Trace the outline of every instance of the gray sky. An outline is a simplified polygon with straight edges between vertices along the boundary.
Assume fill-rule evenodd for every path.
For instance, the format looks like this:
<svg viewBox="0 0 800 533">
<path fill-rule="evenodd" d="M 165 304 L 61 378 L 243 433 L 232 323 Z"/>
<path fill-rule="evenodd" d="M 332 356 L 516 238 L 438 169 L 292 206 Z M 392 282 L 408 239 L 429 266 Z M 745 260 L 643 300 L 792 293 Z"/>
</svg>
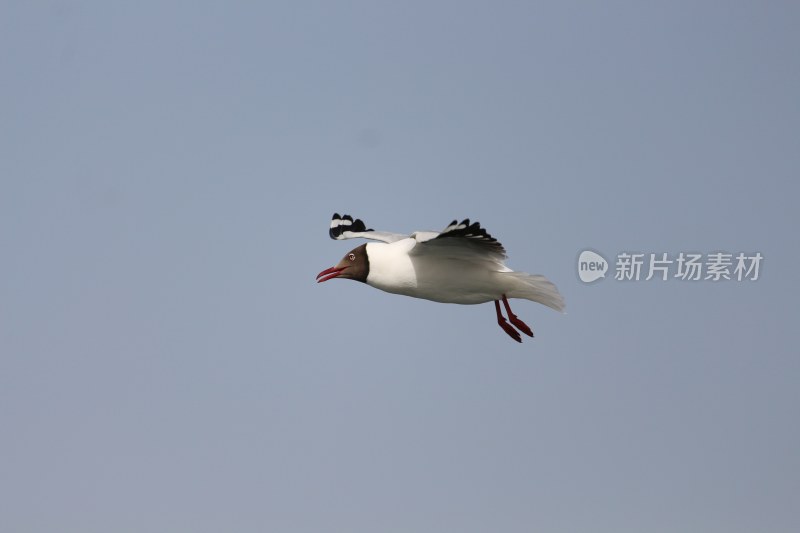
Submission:
<svg viewBox="0 0 800 533">
<path fill-rule="evenodd" d="M 0 530 L 19 532 L 291 531 L 296 532 L 576 532 L 790 532 L 800 528 L 800 363 L 796 350 L 800 99 L 800 9 L 792 2 L 579 3 L 367 2 L 218 3 L 186 2 L 11 2 L 0 9 Z M 496 326 L 493 305 L 453 306 L 394 296 L 348 281 L 315 284 L 313 277 L 358 243 L 329 241 L 326 227 L 333 211 L 361 216 L 373 228 L 399 232 L 442 228 L 453 218 L 478 220 L 509 249 L 511 268 L 548 275 L 568 301 L 565 316 L 527 300 L 511 303 L 538 336 L 518 346 Z M 575 258 L 588 247 L 613 260 L 618 252 L 759 252 L 765 257 L 757 282 L 578 281 Z"/>
</svg>

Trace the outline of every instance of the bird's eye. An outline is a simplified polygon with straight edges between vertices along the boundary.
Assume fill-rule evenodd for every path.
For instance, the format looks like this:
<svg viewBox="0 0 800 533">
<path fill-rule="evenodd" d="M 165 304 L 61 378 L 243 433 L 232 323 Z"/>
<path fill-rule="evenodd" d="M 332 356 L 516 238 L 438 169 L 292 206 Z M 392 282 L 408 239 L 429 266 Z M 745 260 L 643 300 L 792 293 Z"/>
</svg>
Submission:
<svg viewBox="0 0 800 533">
<path fill-rule="evenodd" d="M 354 261 L 355 259 L 355 254 L 351 253 L 350 252 L 349 256 L 348 256 L 351 261 Z"/>
</svg>

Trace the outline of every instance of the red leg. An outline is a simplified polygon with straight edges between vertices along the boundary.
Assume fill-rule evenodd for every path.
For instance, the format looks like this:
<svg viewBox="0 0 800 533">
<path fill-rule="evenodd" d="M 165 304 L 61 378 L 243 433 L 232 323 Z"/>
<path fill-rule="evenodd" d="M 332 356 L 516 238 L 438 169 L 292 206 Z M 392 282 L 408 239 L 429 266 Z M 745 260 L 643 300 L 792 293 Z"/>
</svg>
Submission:
<svg viewBox="0 0 800 533">
<path fill-rule="evenodd" d="M 510 306 L 507 299 L 504 294 L 502 298 L 508 317 L 509 321 L 518 329 L 522 332 L 531 337 L 535 336 L 534 335 L 530 327 L 521 320 L 511 311 Z"/>
<path fill-rule="evenodd" d="M 495 300 L 494 302 L 496 310 L 497 318 L 498 323 L 503 330 L 516 341 L 521 343 L 521 337 L 519 333 L 510 325 L 506 321 L 506 319 L 502 316 L 498 300 Z"/>
</svg>

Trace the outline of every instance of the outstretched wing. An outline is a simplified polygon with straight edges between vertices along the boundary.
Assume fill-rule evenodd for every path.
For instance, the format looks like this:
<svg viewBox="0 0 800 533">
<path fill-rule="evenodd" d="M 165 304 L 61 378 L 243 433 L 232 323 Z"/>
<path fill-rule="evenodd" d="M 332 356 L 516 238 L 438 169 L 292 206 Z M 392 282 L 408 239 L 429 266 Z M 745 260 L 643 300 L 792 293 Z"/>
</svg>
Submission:
<svg viewBox="0 0 800 533">
<path fill-rule="evenodd" d="M 389 243 L 410 237 L 405 235 L 387 232 L 377 231 L 371 229 L 367 229 L 363 221 L 359 219 L 354 219 L 349 215 L 340 216 L 338 213 L 334 213 L 330 225 L 329 234 L 332 239 L 336 240 L 340 240 L 356 238 L 362 238 L 380 241 Z"/>
<path fill-rule="evenodd" d="M 461 259 L 474 262 L 487 261 L 502 265 L 507 256 L 503 245 L 488 233 L 478 222 L 471 223 L 468 218 L 459 223 L 455 220 L 448 225 L 441 233 L 429 232 L 417 232 L 413 235 L 419 244 L 412 250 L 411 254 L 429 254 Z"/>
</svg>

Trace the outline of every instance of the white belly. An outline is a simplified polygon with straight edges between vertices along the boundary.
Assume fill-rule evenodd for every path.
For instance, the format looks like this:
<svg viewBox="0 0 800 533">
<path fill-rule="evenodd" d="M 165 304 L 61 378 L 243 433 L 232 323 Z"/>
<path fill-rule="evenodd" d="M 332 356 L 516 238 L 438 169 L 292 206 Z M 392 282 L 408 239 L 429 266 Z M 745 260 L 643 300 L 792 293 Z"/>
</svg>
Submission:
<svg viewBox="0 0 800 533">
<path fill-rule="evenodd" d="M 399 241 L 390 245 L 368 244 L 370 267 L 367 284 L 387 292 L 445 303 L 470 304 L 484 303 L 501 298 L 503 294 L 511 289 L 510 279 L 501 272 L 491 270 L 484 264 L 475 264 L 457 259 L 429 258 L 408 255 L 403 248 L 413 246 L 413 242 Z"/>
</svg>

